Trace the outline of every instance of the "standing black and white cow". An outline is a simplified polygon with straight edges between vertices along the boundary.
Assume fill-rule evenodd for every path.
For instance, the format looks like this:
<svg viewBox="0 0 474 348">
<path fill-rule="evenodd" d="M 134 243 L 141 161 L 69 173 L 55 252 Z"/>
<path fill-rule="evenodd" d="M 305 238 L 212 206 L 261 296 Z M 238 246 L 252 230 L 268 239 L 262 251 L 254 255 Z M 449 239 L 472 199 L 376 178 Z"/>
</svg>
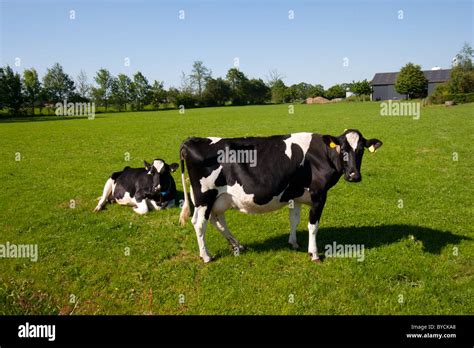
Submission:
<svg viewBox="0 0 474 348">
<path fill-rule="evenodd" d="M 319 222 L 326 201 L 327 191 L 336 184 L 342 175 L 347 182 L 361 182 L 360 168 L 365 147 L 372 153 L 383 144 L 377 139 L 366 140 L 358 130 L 351 129 L 338 136 L 304 133 L 263 137 L 227 138 L 189 138 L 181 145 L 180 154 L 185 201 L 180 216 L 180 223 L 184 225 L 186 220 L 191 215 L 184 174 L 186 164 L 190 181 L 190 195 L 195 207 L 192 219 L 197 238 L 201 258 L 206 262 L 212 261 L 205 244 L 205 234 L 208 220 L 218 229 L 237 252 L 244 248 L 228 229 L 224 214 L 226 210 L 233 208 L 245 213 L 263 213 L 276 210 L 291 203 L 294 207 L 290 212 L 290 232 L 289 243 L 297 249 L 296 229 L 300 219 L 300 208 L 302 203 L 311 206 L 308 225 L 309 235 L 308 251 L 313 261 L 319 262 L 316 240 Z"/>
<path fill-rule="evenodd" d="M 131 205 L 136 213 L 141 214 L 145 214 L 151 209 L 158 210 L 174 206 L 176 195 L 176 184 L 171 174 L 180 166 L 176 163 L 169 165 L 162 159 L 155 159 L 152 164 L 144 161 L 145 168 L 135 168 L 125 167 L 122 171 L 113 173 L 107 181 L 104 187 L 102 195 L 94 211 L 96 212 L 101 210 L 107 202 L 116 202 L 121 205 Z"/>
</svg>

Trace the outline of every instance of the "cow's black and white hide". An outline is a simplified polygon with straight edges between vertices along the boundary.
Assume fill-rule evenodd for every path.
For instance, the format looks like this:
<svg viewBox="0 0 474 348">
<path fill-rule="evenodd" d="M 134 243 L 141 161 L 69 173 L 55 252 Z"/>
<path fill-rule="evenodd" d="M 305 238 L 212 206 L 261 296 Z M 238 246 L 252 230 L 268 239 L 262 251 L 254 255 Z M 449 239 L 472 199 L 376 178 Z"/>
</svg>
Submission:
<svg viewBox="0 0 474 348">
<path fill-rule="evenodd" d="M 180 216 L 180 221 L 183 225 L 190 212 L 184 174 L 186 165 L 190 181 L 190 195 L 195 207 L 192 221 L 197 237 L 201 257 L 206 263 L 211 260 L 205 242 L 205 234 L 208 220 L 218 229 L 236 251 L 243 250 L 242 245 L 231 233 L 227 226 L 224 215 L 226 210 L 233 208 L 245 213 L 263 213 L 290 206 L 290 223 L 291 227 L 289 243 L 297 249 L 296 229 L 300 219 L 300 208 L 302 203 L 311 206 L 308 225 L 309 235 L 308 251 L 313 261 L 319 262 L 316 240 L 319 222 L 326 201 L 327 191 L 338 182 L 342 175 L 347 182 L 361 182 L 360 168 L 365 147 L 373 152 L 382 145 L 382 141 L 375 139 L 366 140 L 358 130 L 351 129 L 338 136 L 324 135 L 313 133 L 298 133 L 265 137 L 225 138 L 189 138 L 181 144 L 180 153 L 185 200 Z M 247 162 L 239 161 L 246 158 Z"/>
<path fill-rule="evenodd" d="M 174 206 L 176 197 L 176 184 L 171 174 L 180 166 L 176 163 L 168 165 L 163 159 L 155 159 L 152 164 L 144 161 L 145 168 L 135 168 L 125 167 L 122 171 L 113 173 L 109 178 L 105 184 L 102 195 L 94 211 L 96 212 L 104 208 L 107 202 L 116 202 L 121 205 L 128 205 L 133 206 L 133 210 L 139 214 L 144 214 L 151 210 L 158 210 Z"/>
</svg>

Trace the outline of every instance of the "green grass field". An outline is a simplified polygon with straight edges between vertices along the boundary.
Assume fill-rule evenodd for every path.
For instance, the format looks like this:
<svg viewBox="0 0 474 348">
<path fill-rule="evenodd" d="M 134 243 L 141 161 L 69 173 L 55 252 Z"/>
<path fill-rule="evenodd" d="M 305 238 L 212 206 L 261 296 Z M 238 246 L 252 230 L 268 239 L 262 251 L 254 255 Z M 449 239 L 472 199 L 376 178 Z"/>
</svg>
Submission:
<svg viewBox="0 0 474 348">
<path fill-rule="evenodd" d="M 192 109 L 181 115 L 176 110 L 138 113 L 100 114 L 93 120 L 82 118 L 59 119 L 55 117 L 0 121 L 0 181 L 0 243 L 38 244 L 39 260 L 0 258 L 0 314 L 473 314 L 473 185 L 473 103 L 453 107 L 435 106 L 422 107 L 420 120 L 409 117 L 381 117 L 378 103 L 341 103 L 328 105 L 296 105 L 294 115 L 288 114 L 288 105 Z M 366 152 L 362 166 L 363 182 L 353 185 L 342 180 L 329 193 L 317 240 L 320 253 L 330 243 L 364 244 L 365 260 L 360 262 L 353 258 L 326 258 L 320 266 L 312 263 L 306 253 L 308 208 L 303 208 L 298 234 L 300 250 L 295 251 L 287 244 L 289 227 L 288 208 L 264 215 L 247 215 L 234 211 L 226 213 L 230 230 L 249 250 L 239 256 L 233 256 L 224 238 L 212 226 L 208 226 L 207 243 L 215 261 L 205 265 L 199 258 L 195 234 L 190 221 L 184 228 L 178 224 L 179 208 L 139 216 L 128 207 L 110 205 L 100 213 L 92 213 L 108 175 L 127 166 L 142 166 L 143 159 L 164 158 L 170 163 L 177 162 L 179 145 L 187 136 L 214 136 L 225 137 L 282 134 L 303 131 L 340 135 L 346 128 L 357 128 L 367 137 L 377 137 L 385 143 L 375 155 Z M 178 190 L 182 191 L 179 173 L 175 173 Z"/>
</svg>

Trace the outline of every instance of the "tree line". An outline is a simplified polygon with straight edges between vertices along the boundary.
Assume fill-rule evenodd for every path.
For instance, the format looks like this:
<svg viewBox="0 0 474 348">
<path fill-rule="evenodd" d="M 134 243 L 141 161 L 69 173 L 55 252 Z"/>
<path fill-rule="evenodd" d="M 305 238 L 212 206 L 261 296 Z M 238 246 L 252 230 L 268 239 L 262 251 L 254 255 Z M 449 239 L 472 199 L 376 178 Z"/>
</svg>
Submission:
<svg viewBox="0 0 474 348">
<path fill-rule="evenodd" d="M 165 89 L 163 81 L 155 80 L 151 83 L 139 70 L 130 77 L 122 72 L 114 77 L 105 67 L 98 70 L 91 84 L 85 72 L 81 71 L 75 80 L 66 73 L 61 65 L 57 63 L 50 67 L 41 79 L 34 68 L 24 70 L 22 75 L 13 71 L 10 66 L 0 67 L 0 108 L 13 115 L 24 114 L 34 114 L 37 108 L 41 114 L 43 108 L 52 109 L 56 103 L 71 102 L 93 102 L 107 110 L 112 108 L 116 111 L 142 110 L 146 107 L 157 109 L 161 107 L 187 107 L 234 105 L 250 105 L 272 103 L 302 102 L 309 97 L 344 98 L 348 89 L 357 95 L 367 95 L 371 93 L 371 86 L 367 80 L 335 85 L 326 90 L 322 85 L 302 82 L 287 87 L 283 81 L 284 77 L 275 70 L 270 71 L 266 82 L 259 78 L 250 78 L 237 68 L 230 68 L 224 77 L 212 77 L 212 71 L 201 61 L 195 61 L 189 74 L 182 73 L 181 86 Z"/>
<path fill-rule="evenodd" d="M 113 76 L 107 69 L 101 68 L 90 83 L 85 72 L 81 71 L 75 80 L 65 72 L 62 66 L 58 63 L 49 68 L 41 80 L 34 68 L 24 70 L 22 76 L 14 71 L 10 66 L 0 67 L 0 110 L 5 110 L 10 114 L 34 114 L 37 108 L 41 114 L 43 108 L 51 109 L 58 102 L 92 102 L 108 111 L 112 106 L 116 111 L 143 110 L 145 107 L 155 109 L 162 107 L 187 107 L 234 105 L 249 105 L 271 103 L 289 103 L 302 102 L 310 97 L 324 97 L 328 99 L 344 98 L 348 90 L 357 97 L 370 95 L 372 91 L 371 83 L 366 80 L 337 84 L 325 90 L 322 85 L 302 82 L 288 86 L 284 84 L 284 76 L 272 69 L 266 78 L 266 82 L 259 78 L 250 78 L 237 68 L 230 68 L 224 77 L 214 78 L 210 69 L 201 61 L 195 61 L 189 74 L 181 73 L 181 86 L 165 89 L 162 81 L 154 80 L 151 84 L 141 72 L 137 72 L 130 77 L 123 73 Z M 435 89 L 434 98 L 456 94 L 474 93 L 474 80 L 473 49 L 467 42 L 456 56 L 449 82 L 442 84 Z M 410 98 L 424 98 L 427 93 L 427 81 L 419 65 L 409 63 L 403 67 L 398 75 L 395 87 L 398 92 Z"/>
</svg>

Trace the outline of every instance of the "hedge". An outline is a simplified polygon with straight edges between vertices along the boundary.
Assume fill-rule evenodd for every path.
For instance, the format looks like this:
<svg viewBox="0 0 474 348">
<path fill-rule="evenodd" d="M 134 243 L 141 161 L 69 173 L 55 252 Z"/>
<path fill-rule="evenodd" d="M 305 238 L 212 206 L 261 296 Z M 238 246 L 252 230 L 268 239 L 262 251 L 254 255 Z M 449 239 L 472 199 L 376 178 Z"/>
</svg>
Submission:
<svg viewBox="0 0 474 348">
<path fill-rule="evenodd" d="M 453 94 L 437 95 L 433 95 L 428 98 L 429 102 L 435 104 L 443 104 L 447 101 L 453 101 L 457 104 L 468 103 L 474 102 L 474 93 L 468 93 L 464 94 Z"/>
</svg>

